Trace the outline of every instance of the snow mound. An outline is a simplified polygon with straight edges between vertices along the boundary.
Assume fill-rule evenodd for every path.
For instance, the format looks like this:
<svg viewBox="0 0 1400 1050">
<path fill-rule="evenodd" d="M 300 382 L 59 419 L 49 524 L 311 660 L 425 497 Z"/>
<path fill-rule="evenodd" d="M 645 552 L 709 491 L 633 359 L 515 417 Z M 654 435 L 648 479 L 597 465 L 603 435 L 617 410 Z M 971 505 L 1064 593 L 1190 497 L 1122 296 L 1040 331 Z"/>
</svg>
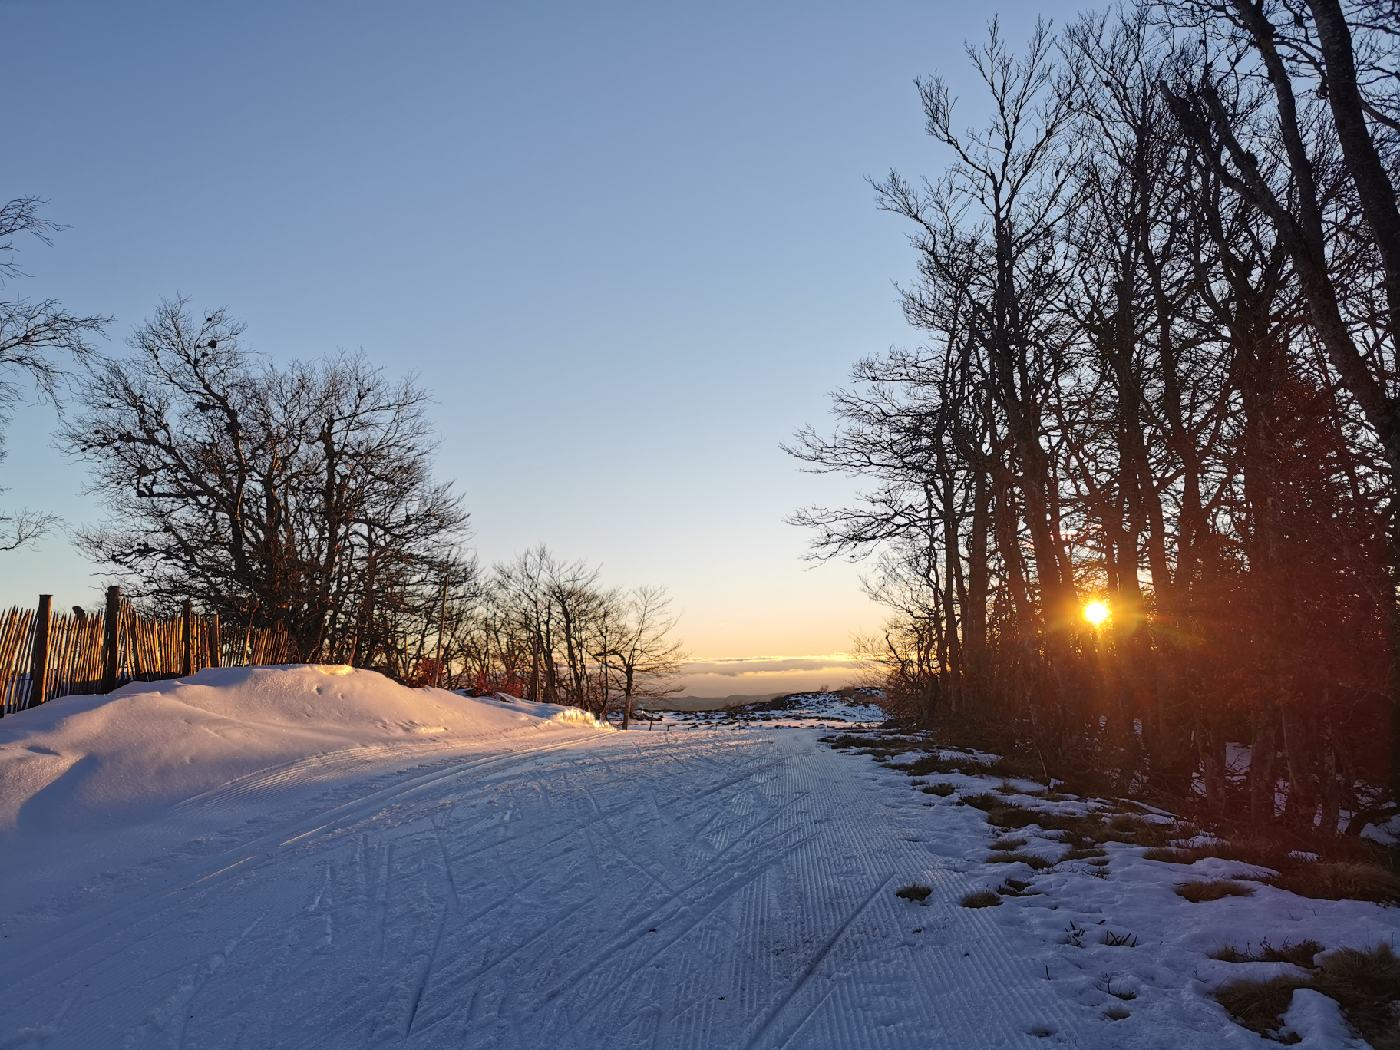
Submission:
<svg viewBox="0 0 1400 1050">
<path fill-rule="evenodd" d="M 519 731 L 587 728 L 592 719 L 573 717 L 552 706 L 469 698 L 441 689 L 409 689 L 377 673 L 340 666 L 292 665 L 268 667 L 206 670 L 185 679 L 131 684 L 105 696 L 67 697 L 0 722 L 0 830 L 73 830 L 152 817 L 168 806 L 271 766 L 353 748 L 380 755 L 415 746 L 465 744 Z"/>
<path fill-rule="evenodd" d="M 480 701 L 496 704 L 502 708 L 532 717 L 541 718 L 549 722 L 569 726 L 580 726 L 608 731 L 613 731 L 614 727 L 581 708 L 530 701 L 522 698 L 503 693 L 497 693 L 492 695 L 475 698 Z"/>
</svg>

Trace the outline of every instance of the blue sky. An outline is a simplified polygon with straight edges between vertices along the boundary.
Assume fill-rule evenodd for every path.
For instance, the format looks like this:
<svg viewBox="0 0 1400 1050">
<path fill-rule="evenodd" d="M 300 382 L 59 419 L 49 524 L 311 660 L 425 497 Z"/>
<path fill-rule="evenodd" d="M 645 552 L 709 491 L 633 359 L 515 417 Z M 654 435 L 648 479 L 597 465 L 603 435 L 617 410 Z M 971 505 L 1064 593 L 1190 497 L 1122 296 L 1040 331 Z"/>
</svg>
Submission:
<svg viewBox="0 0 1400 1050">
<path fill-rule="evenodd" d="M 980 36 L 993 9 L 954 3 L 319 3 L 0 0 L 7 147 L 0 165 L 0 196 L 47 196 L 50 217 L 70 226 L 53 247 L 27 249 L 21 263 L 33 277 L 7 290 L 113 316 L 116 344 L 166 295 L 187 294 L 197 308 L 223 304 L 247 324 L 249 344 L 278 360 L 356 348 L 392 370 L 416 372 L 436 396 L 440 470 L 467 493 L 479 555 L 488 563 L 543 540 L 562 555 L 600 562 L 613 583 L 665 582 L 676 596 L 688 649 L 705 660 L 778 658 L 756 692 L 838 678 L 810 660 L 839 653 L 882 617 L 860 592 L 856 567 L 804 564 L 805 536 L 782 519 L 800 504 L 843 499 L 846 482 L 801 474 L 777 446 L 801 424 L 825 419 L 827 397 L 858 356 L 915 340 L 901 319 L 892 282 L 913 272 L 900 223 L 874 209 L 867 175 L 935 173 L 946 160 L 924 136 L 913 77 L 941 71 L 973 97 L 961 42 Z M 101 514 L 82 494 L 85 474 L 51 445 L 47 410 L 28 408 L 15 418 L 0 475 L 8 504 L 51 510 L 76 525 Z M 29 604 L 41 589 L 64 605 L 96 601 L 98 578 L 61 535 L 22 555 L 0 555 L 0 602 Z M 1038 11 L 1063 20 L 1078 7 L 1000 3 L 1008 34 L 1018 39 Z M 696 688 L 737 694 L 759 680 L 748 673 L 703 675 Z"/>
</svg>

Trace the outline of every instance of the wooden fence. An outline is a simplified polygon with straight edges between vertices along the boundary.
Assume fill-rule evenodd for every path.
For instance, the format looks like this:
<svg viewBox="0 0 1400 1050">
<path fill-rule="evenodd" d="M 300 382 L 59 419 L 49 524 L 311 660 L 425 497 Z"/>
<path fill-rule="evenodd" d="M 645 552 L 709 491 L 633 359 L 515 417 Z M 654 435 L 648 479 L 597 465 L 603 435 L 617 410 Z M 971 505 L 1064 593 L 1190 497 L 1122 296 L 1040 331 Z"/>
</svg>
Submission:
<svg viewBox="0 0 1400 1050">
<path fill-rule="evenodd" d="M 206 667 L 261 665 L 292 662 L 295 654 L 285 629 L 251 626 L 226 631 L 216 615 L 195 615 L 187 600 L 181 615 L 169 618 L 142 616 L 122 598 L 120 588 L 108 588 L 105 610 L 98 613 L 53 613 L 51 595 L 41 595 L 37 609 L 0 610 L 0 718 L 63 696 L 109 692 L 132 680 L 149 681 L 190 675 Z"/>
</svg>

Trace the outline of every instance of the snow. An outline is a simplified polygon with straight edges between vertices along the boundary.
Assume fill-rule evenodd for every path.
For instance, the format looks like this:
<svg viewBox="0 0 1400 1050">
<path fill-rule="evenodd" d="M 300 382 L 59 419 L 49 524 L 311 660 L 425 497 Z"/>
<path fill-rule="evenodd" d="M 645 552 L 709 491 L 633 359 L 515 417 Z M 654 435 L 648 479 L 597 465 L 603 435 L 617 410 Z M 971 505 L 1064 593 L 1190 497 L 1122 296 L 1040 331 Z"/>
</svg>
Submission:
<svg viewBox="0 0 1400 1050">
<path fill-rule="evenodd" d="M 993 828 L 957 795 L 1001 789 L 1001 777 L 947 774 L 958 793 L 944 799 L 915 791 L 904 773 L 825 747 L 813 726 L 840 713 L 813 706 L 720 726 L 609 732 L 577 714 L 508 697 L 469 699 L 438 690 L 407 690 L 369 672 L 299 667 L 206 672 L 182 682 L 132 686 L 107 698 L 72 698 L 0 723 L 0 796 L 10 815 L 0 829 L 0 1047 L 223 1050 L 377 1046 L 506 1048 L 944 1048 L 1063 1047 L 1198 1050 L 1277 1046 L 1230 1022 L 1209 992 L 1231 978 L 1301 972 L 1281 963 L 1228 963 L 1207 957 L 1220 946 L 1299 941 L 1366 947 L 1400 935 L 1397 910 L 1356 902 L 1310 901 L 1264 885 L 1251 897 L 1191 904 L 1172 892 L 1182 878 L 1245 873 L 1244 865 L 1212 858 L 1181 866 L 1144 860 L 1141 847 L 1109 842 L 1106 879 L 1092 863 L 1062 862 L 1047 871 L 987 861 Z M 1284 1022 L 1309 1047 L 1353 1046 L 1331 1000 L 1299 991 Z M 1031 882 L 1027 893 L 975 911 L 957 901 L 1010 876 Z M 1018 804 L 1065 813 L 1102 808 L 1098 800 L 1014 798 Z M 1058 860 L 1065 847 L 1033 825 L 1022 851 Z M 894 895 L 909 882 L 932 888 L 923 904 Z"/>
<path fill-rule="evenodd" d="M 343 666 L 294 666 L 206 670 L 189 678 L 155 683 L 133 683 L 110 695 L 67 698 L 0 723 L 0 828 L 78 830 L 147 818 L 169 804 L 278 763 L 292 762 L 337 749 L 401 747 L 420 741 L 440 744 L 553 725 L 598 725 L 584 712 L 509 698 L 473 700 L 442 690 L 409 690 L 376 673 Z"/>
<path fill-rule="evenodd" d="M 1334 1000 L 1312 989 L 1296 989 L 1289 1008 L 1284 1017 L 1283 1033 L 1298 1038 L 1292 1045 L 1307 1050 L 1366 1050 L 1368 1044 L 1354 1035 Z"/>
<path fill-rule="evenodd" d="M 682 712 L 667 712 L 666 721 L 691 727 L 707 727 L 719 725 L 752 727 L 759 725 L 771 728 L 874 726 L 886 720 L 888 715 L 878 704 L 858 702 L 839 693 L 818 692 L 791 694 L 772 700 L 719 709 Z"/>
</svg>

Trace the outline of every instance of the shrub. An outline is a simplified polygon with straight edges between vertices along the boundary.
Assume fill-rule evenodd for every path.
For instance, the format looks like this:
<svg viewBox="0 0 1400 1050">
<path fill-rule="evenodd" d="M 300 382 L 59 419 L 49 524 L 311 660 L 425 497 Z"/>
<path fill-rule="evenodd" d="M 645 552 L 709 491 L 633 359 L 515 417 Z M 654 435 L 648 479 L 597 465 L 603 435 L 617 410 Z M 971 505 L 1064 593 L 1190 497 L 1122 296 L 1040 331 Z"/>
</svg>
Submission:
<svg viewBox="0 0 1400 1050">
<path fill-rule="evenodd" d="M 1190 902 L 1195 903 L 1218 900 L 1228 896 L 1248 896 L 1254 894 L 1254 887 L 1228 879 L 1216 879 L 1214 880 L 1197 880 L 1178 884 L 1174 889 L 1177 894 Z"/>
</svg>

